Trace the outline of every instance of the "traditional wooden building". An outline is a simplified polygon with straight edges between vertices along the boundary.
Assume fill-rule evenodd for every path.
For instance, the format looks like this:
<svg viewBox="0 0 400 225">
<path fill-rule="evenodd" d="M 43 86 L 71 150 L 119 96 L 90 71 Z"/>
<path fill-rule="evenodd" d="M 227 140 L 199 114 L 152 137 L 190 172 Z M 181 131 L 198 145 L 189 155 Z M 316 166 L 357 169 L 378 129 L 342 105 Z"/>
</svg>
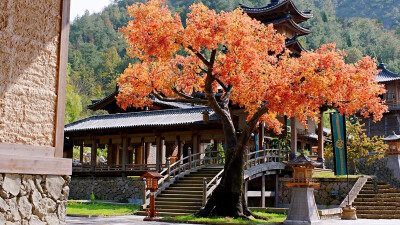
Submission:
<svg viewBox="0 0 400 225">
<path fill-rule="evenodd" d="M 376 69 L 380 70 L 380 71 L 376 79 L 376 81 L 384 85 L 387 92 L 382 96 L 388 106 L 388 112 L 384 114 L 382 120 L 377 122 L 373 122 L 371 118 L 364 119 L 365 126 L 366 132 L 369 137 L 376 136 L 387 136 L 393 133 L 400 133 L 400 74 L 397 74 L 391 71 L 386 68 L 384 63 L 381 62 Z"/>
</svg>

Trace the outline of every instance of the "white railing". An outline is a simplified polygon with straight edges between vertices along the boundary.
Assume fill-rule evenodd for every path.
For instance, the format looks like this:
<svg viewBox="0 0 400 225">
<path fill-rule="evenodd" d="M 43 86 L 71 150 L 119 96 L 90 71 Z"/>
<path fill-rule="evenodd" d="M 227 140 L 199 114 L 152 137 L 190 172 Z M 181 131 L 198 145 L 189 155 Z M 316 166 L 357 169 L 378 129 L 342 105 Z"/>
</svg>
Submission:
<svg viewBox="0 0 400 225">
<path fill-rule="evenodd" d="M 247 169 L 253 166 L 255 166 L 259 164 L 271 162 L 280 162 L 284 161 L 286 156 L 286 152 L 279 148 L 277 149 L 262 149 L 257 151 L 251 152 L 246 155 L 245 169 Z"/>
<path fill-rule="evenodd" d="M 187 156 L 179 160 L 172 164 L 169 163 L 170 159 L 167 159 L 167 164 L 165 169 L 159 173 L 163 176 L 158 182 L 159 190 L 155 193 L 155 197 L 178 178 L 183 176 L 189 173 L 194 170 L 196 170 L 203 166 L 207 165 L 216 164 L 224 164 L 225 159 L 222 155 L 223 151 L 210 151 L 193 154 L 192 155 L 190 149 Z M 145 208 L 150 202 L 150 191 L 146 191 L 144 194 L 143 199 L 145 199 L 143 207 Z"/>
</svg>

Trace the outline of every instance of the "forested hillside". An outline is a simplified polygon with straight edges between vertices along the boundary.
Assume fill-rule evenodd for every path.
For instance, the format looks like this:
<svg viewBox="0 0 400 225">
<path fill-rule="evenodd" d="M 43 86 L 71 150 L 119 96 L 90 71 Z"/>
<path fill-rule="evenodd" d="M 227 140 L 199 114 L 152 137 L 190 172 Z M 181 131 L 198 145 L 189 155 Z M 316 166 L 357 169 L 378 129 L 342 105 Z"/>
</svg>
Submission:
<svg viewBox="0 0 400 225">
<path fill-rule="evenodd" d="M 87 116 L 94 113 L 86 109 L 91 99 L 101 98 L 115 90 L 116 84 L 115 79 L 133 59 L 126 58 L 126 45 L 118 32 L 118 28 L 124 26 L 130 18 L 126 14 L 126 6 L 139 0 L 113 0 L 101 13 L 87 14 L 73 20 L 70 30 L 69 67 L 69 72 L 67 92 L 66 119 L 67 123 Z M 390 69 L 396 72 L 400 72 L 400 28 L 399 24 L 400 16 L 400 0 L 294 0 L 299 9 L 304 10 L 311 9 L 315 17 L 302 25 L 311 26 L 312 34 L 301 39 L 302 44 L 308 49 L 315 49 L 325 43 L 336 42 L 338 47 L 344 49 L 348 54 L 347 62 L 354 62 L 367 54 L 383 60 Z M 234 9 L 241 3 L 250 6 L 260 7 L 268 4 L 270 0 L 202 0 L 210 8 L 227 11 Z M 168 3 L 172 11 L 181 13 L 182 18 L 184 18 L 191 4 L 200 0 L 169 0 Z"/>
</svg>

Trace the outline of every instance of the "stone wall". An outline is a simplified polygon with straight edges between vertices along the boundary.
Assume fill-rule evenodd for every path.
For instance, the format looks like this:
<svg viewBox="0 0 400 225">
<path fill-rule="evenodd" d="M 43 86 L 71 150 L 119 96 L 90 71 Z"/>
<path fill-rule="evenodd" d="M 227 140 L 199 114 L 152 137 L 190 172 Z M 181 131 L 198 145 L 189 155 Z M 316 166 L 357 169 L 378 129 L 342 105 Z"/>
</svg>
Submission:
<svg viewBox="0 0 400 225">
<path fill-rule="evenodd" d="M 314 194 L 317 205 L 334 206 L 340 205 L 357 180 L 354 178 L 350 179 L 350 184 L 348 188 L 347 183 L 347 178 L 320 178 L 315 180 L 320 183 L 320 187 L 314 190 Z M 285 185 L 290 182 L 292 178 L 279 178 L 279 206 L 287 206 L 290 204 L 291 192 L 290 188 Z M 338 193 L 336 196 L 330 195 Z"/>
<path fill-rule="evenodd" d="M 143 195 L 144 187 L 144 183 L 143 179 L 139 178 L 132 178 L 110 177 L 98 177 L 94 178 L 82 177 L 73 177 L 71 181 L 70 188 L 71 188 L 70 195 L 70 199 L 79 200 L 86 199 L 90 199 L 92 191 L 97 200 L 108 200 L 141 204 L 141 200 Z"/>
<path fill-rule="evenodd" d="M 39 175 L 0 174 L 0 224 L 13 225 L 21 224 L 38 225 L 43 225 L 48 224 L 53 225 L 62 224 L 66 224 L 66 210 L 69 191 L 68 185 L 70 181 L 70 176 L 53 176 L 49 175 L 45 176 Z"/>
<path fill-rule="evenodd" d="M 61 19 L 60 15 L 61 7 L 61 0 L 0 0 L 0 7 L 0 130 L 0 142 L 7 143 L 17 143 L 29 145 L 54 146 L 57 96 L 58 69 Z"/>
</svg>

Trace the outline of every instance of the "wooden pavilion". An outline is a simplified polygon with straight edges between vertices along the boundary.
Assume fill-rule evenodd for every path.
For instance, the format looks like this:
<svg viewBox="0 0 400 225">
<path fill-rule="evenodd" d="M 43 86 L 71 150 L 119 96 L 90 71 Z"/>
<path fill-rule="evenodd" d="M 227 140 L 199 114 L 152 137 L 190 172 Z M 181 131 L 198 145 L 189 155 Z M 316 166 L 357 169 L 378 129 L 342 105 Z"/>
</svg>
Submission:
<svg viewBox="0 0 400 225">
<path fill-rule="evenodd" d="M 149 169 L 160 169 L 164 167 L 169 156 L 172 162 L 189 154 L 189 149 L 194 153 L 203 152 L 208 144 L 213 143 L 216 149 L 219 143 L 224 143 L 223 131 L 218 117 L 210 108 L 188 104 L 163 102 L 155 99 L 153 106 L 146 108 L 142 111 L 134 108 L 128 108 L 125 112 L 116 103 L 117 89 L 114 92 L 102 99 L 93 101 L 88 107 L 92 110 L 106 110 L 110 115 L 93 116 L 72 123 L 65 126 L 65 134 L 66 140 L 70 145 L 64 150 L 65 157 L 72 158 L 73 146 L 80 146 L 80 161 L 73 168 L 74 175 L 85 175 L 92 174 L 101 175 L 140 174 Z M 292 51 L 294 56 L 299 56 L 304 49 L 298 41 L 298 37 L 311 33 L 308 27 L 303 27 L 299 24 L 313 17 L 311 13 L 299 11 L 291 0 L 282 1 L 272 0 L 270 5 L 260 8 L 253 8 L 242 5 L 240 6 L 249 16 L 258 20 L 265 24 L 273 23 L 278 32 L 285 34 L 287 47 Z M 292 147 L 292 153 L 296 154 L 298 137 L 302 143 L 313 143 L 308 140 L 309 135 L 315 135 L 314 129 L 305 130 L 299 123 L 292 119 L 291 127 Z M 271 133 L 264 128 L 264 124 L 260 124 L 250 145 L 253 149 L 257 150 L 266 146 L 266 141 L 264 137 Z M 232 109 L 232 117 L 238 132 L 245 125 L 246 115 L 242 109 Z M 97 163 L 97 148 L 107 148 L 107 163 Z M 318 157 L 322 159 L 323 144 L 322 123 L 318 127 L 322 131 L 318 133 L 319 146 Z M 92 147 L 90 160 L 84 161 L 84 147 Z M 282 118 L 282 122 L 286 123 L 286 119 Z"/>
</svg>

